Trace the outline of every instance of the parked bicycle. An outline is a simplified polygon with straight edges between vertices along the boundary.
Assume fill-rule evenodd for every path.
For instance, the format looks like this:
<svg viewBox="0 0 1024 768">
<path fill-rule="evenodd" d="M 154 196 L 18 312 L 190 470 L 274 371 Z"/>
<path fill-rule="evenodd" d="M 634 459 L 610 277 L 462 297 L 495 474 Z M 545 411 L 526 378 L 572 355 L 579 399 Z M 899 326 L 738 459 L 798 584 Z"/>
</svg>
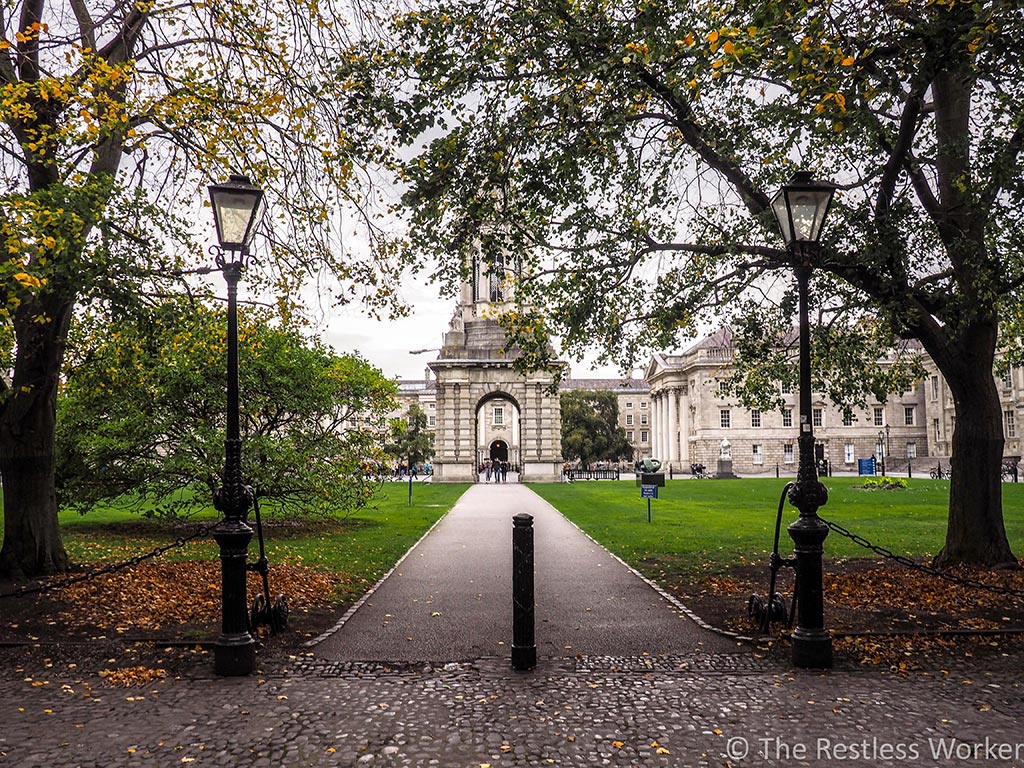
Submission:
<svg viewBox="0 0 1024 768">
<path fill-rule="evenodd" d="M 1014 461 L 1004 461 L 1001 466 L 1001 480 L 1005 482 L 1018 482 L 1018 462 Z"/>
<path fill-rule="evenodd" d="M 946 479 L 950 478 L 950 470 L 944 469 L 940 462 L 940 464 L 930 470 L 929 475 L 932 479 Z"/>
<path fill-rule="evenodd" d="M 706 470 L 706 466 L 698 463 L 691 463 L 691 472 L 694 477 L 698 479 L 706 479 L 710 477 Z"/>
</svg>

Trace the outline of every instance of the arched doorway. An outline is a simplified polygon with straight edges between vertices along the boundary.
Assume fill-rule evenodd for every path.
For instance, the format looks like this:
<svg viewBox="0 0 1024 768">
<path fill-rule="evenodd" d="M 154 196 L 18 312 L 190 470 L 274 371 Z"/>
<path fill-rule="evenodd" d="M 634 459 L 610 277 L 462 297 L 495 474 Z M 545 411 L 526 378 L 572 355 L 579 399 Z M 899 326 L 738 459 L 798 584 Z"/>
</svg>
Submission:
<svg viewBox="0 0 1024 768">
<path fill-rule="evenodd" d="M 492 461 L 509 461 L 509 445 L 503 440 L 496 440 L 491 443 L 490 447 L 489 456 Z"/>
<path fill-rule="evenodd" d="M 522 437 L 522 410 L 517 398 L 503 387 L 484 394 L 476 404 L 475 417 L 475 430 L 478 462 L 481 466 L 486 462 L 507 462 L 512 472 L 518 472 L 521 455 Z"/>
</svg>

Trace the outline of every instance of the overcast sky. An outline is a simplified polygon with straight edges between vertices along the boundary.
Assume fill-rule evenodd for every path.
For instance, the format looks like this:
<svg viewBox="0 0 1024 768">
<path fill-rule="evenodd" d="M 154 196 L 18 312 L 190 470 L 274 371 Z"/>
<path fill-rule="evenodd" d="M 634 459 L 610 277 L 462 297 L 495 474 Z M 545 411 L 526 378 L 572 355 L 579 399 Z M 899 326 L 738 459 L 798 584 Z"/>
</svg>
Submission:
<svg viewBox="0 0 1024 768">
<path fill-rule="evenodd" d="M 403 297 L 412 308 L 411 316 L 395 321 L 376 321 L 368 318 L 356 309 L 333 309 L 326 318 L 320 330 L 322 340 L 340 353 L 357 351 L 372 364 L 380 368 L 388 378 L 413 379 L 423 378 L 428 363 L 436 358 L 456 306 L 456 299 L 440 299 L 438 286 L 409 278 L 403 284 Z M 619 373 L 615 367 L 603 367 L 591 372 L 587 363 L 570 361 L 572 374 L 576 378 L 618 377 Z M 410 350 L 429 349 L 425 353 L 413 355 Z"/>
</svg>

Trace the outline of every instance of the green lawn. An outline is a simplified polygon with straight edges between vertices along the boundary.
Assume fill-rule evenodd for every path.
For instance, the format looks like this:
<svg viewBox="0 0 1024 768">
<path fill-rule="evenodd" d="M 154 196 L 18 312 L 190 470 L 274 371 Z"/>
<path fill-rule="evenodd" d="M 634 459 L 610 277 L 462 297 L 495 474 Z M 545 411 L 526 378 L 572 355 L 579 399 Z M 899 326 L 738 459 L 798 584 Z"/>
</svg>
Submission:
<svg viewBox="0 0 1024 768">
<path fill-rule="evenodd" d="M 357 598 L 366 586 L 379 578 L 444 514 L 467 489 L 468 485 L 419 483 L 415 484 L 412 505 L 408 505 L 408 484 L 387 483 L 371 506 L 348 517 L 314 521 L 303 525 L 267 521 L 265 528 L 267 551 L 272 573 L 274 564 L 286 562 L 350 575 L 353 594 L 342 594 L 343 599 Z M 97 509 L 84 516 L 72 512 L 61 514 L 62 535 L 70 557 L 75 563 L 87 564 L 120 561 L 166 543 L 187 532 L 188 527 L 169 530 L 166 524 L 156 523 L 120 509 Z M 217 549 L 211 538 L 204 537 L 162 556 L 167 559 L 217 559 Z M 250 548 L 251 559 L 255 559 L 258 547 L 255 535 Z M 200 522 L 212 522 L 217 518 L 212 510 Z"/>
<path fill-rule="evenodd" d="M 652 504 L 652 523 L 647 523 L 647 505 L 633 481 L 585 481 L 568 484 L 530 485 L 534 490 L 603 545 L 643 571 L 646 564 L 660 570 L 667 568 L 716 573 L 729 565 L 747 562 L 766 563 L 772 544 L 779 499 L 786 480 L 768 479 L 721 480 L 669 480 Z M 860 490 L 860 478 L 838 477 L 825 479 L 830 499 L 819 515 L 900 554 L 927 559 L 940 549 L 945 536 L 949 481 L 912 478 L 908 490 Z M 1024 557 L 1024 484 L 1003 484 L 1004 514 L 1008 536 L 1016 554 Z M 875 557 L 870 552 L 831 532 L 825 543 L 825 557 Z M 798 514 L 787 501 L 779 550 L 785 557 L 793 548 L 785 528 Z"/>
</svg>

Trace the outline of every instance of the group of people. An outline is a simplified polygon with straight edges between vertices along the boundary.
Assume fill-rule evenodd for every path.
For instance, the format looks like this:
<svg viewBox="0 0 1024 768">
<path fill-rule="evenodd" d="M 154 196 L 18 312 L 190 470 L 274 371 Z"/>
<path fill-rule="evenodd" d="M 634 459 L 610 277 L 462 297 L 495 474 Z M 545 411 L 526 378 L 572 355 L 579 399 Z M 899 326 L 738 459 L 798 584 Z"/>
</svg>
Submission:
<svg viewBox="0 0 1024 768">
<path fill-rule="evenodd" d="M 486 459 L 479 466 L 479 472 L 485 475 L 485 482 L 491 482 L 493 476 L 494 482 L 507 482 L 507 475 L 511 466 L 508 461 L 496 459 Z"/>
</svg>

